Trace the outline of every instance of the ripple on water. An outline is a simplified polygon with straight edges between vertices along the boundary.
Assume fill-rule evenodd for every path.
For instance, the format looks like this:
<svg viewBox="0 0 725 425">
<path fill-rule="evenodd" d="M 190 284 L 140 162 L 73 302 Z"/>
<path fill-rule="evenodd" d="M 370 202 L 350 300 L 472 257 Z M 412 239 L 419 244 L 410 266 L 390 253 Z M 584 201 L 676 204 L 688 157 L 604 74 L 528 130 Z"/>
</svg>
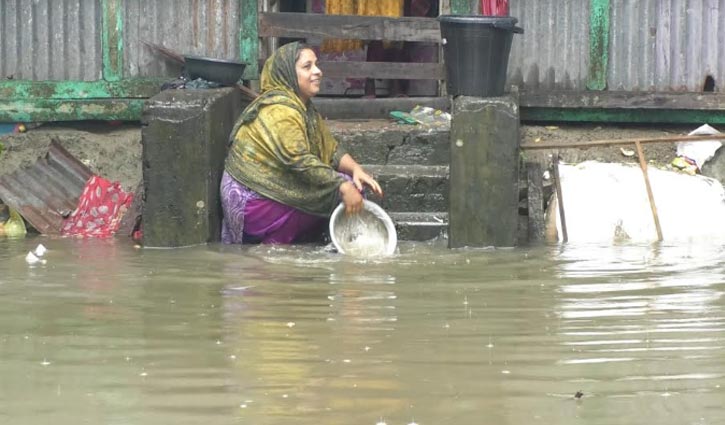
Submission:
<svg viewBox="0 0 725 425">
<path fill-rule="evenodd" d="M 580 423 L 585 416 L 588 424 L 653 423 L 725 423 L 720 384 L 725 376 L 725 330 L 723 264 L 721 247 L 637 246 L 597 247 L 560 246 L 525 249 L 447 249 L 443 240 L 426 243 L 402 242 L 394 257 L 365 260 L 339 255 L 322 246 L 195 247 L 176 250 L 136 250 L 112 243 L 84 243 L 70 240 L 46 240 L 48 266 L 29 270 L 21 255 L 38 241 L 0 246 L 0 257 L 9 259 L 10 272 L 0 277 L 0 349 L 3 353 L 0 374 L 9 391 L 0 400 L 4 416 L 27 424 L 46 423 L 49 416 L 73 417 L 76 422 L 94 421 L 89 403 L 122 422 L 148 424 L 172 421 L 176 423 L 348 423 L 352 417 L 371 425 L 383 418 L 388 423 L 480 423 L 483 413 L 490 423 Z"/>
</svg>

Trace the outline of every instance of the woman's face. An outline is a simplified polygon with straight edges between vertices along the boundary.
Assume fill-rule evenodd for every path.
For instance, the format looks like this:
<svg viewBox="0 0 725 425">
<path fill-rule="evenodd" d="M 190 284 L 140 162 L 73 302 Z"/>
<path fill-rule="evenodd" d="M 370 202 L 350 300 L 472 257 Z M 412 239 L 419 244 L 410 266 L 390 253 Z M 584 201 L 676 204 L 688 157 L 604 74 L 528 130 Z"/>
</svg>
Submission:
<svg viewBox="0 0 725 425">
<path fill-rule="evenodd" d="M 315 96 L 320 90 L 320 84 L 322 76 L 322 72 L 317 66 L 317 58 L 314 52 L 309 49 L 304 49 L 299 52 L 299 57 L 295 64 L 296 72 L 298 80 L 298 86 L 303 102 L 307 102 L 311 98 Z"/>
</svg>

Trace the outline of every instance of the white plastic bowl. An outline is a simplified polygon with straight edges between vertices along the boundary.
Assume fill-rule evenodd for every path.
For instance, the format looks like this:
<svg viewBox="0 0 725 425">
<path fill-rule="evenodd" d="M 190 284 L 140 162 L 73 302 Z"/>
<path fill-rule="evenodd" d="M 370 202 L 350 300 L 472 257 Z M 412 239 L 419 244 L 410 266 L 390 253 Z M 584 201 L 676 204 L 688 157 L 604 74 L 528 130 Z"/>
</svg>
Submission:
<svg viewBox="0 0 725 425">
<path fill-rule="evenodd" d="M 363 209 L 359 214 L 346 215 L 344 203 L 340 203 L 332 213 L 329 224 L 329 232 L 333 244 L 340 253 L 353 255 L 370 256 L 391 255 L 395 252 L 397 245 L 397 233 L 393 221 L 381 207 L 372 201 L 363 200 Z"/>
</svg>

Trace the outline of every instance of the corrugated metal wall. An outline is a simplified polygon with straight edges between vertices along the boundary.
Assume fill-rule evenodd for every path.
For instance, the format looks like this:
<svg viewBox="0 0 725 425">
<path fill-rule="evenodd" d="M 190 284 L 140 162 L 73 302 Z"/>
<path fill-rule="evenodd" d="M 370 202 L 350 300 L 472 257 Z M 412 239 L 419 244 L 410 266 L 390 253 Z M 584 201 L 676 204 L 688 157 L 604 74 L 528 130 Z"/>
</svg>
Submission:
<svg viewBox="0 0 725 425">
<path fill-rule="evenodd" d="M 99 0 L 0 0 L 0 77 L 29 80 L 73 80 L 92 81 L 102 79 L 101 20 L 101 5 Z M 224 59 L 239 59 L 240 0 L 125 0 L 123 4 L 123 17 L 124 77 L 176 75 L 178 69 L 145 47 L 140 40 L 164 45 L 184 53 L 203 55 Z"/>
<path fill-rule="evenodd" d="M 725 39 L 725 0 L 611 0 L 610 35 L 608 66 L 608 89 L 632 91 L 702 91 L 708 75 L 714 80 L 714 91 L 725 92 Z M 97 80 L 102 78 L 101 21 L 101 0 L 0 0 L 0 78 L 35 80 Z M 181 52 L 229 59 L 239 57 L 240 0 L 124 0 L 122 9 L 124 61 L 124 78 L 175 75 L 179 69 L 144 46 L 141 41 L 161 44 Z M 590 2 L 586 0 L 510 0 L 511 15 L 518 18 L 526 34 L 515 35 L 509 66 L 509 81 L 527 90 L 585 90 L 589 69 L 589 36 Z"/>
<path fill-rule="evenodd" d="M 715 91 L 721 92 L 725 83 L 725 41 L 722 36 L 725 31 L 725 0 L 613 0 L 612 5 L 608 86 L 608 90 L 647 91 L 702 91 L 706 77 L 710 75 L 715 81 Z"/>
<path fill-rule="evenodd" d="M 510 15 L 519 18 L 519 24 L 526 32 L 522 35 L 514 35 L 514 39 L 508 68 L 509 82 L 518 85 L 527 90 L 584 90 L 587 84 L 589 56 L 589 1 L 585 0 L 562 1 L 558 0 L 510 0 Z"/>
<path fill-rule="evenodd" d="M 239 59 L 240 0 L 126 0 L 123 11 L 124 31 L 124 49 L 125 77 L 174 75 L 179 69 L 167 61 L 162 60 L 140 42 L 144 41 L 159 44 L 183 53 L 208 56 L 220 59 Z"/>
<path fill-rule="evenodd" d="M 101 21 L 100 6 L 98 0 L 0 0 L 0 78 L 4 79 L 8 78 L 34 80 L 96 80 L 101 78 L 102 58 L 100 37 Z"/>
</svg>

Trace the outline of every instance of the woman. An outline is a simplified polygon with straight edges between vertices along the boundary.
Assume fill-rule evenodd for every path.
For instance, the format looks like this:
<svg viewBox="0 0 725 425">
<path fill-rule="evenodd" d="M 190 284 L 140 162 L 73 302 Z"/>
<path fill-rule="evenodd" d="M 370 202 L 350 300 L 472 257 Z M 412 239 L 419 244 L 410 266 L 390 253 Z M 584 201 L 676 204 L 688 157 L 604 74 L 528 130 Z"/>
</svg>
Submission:
<svg viewBox="0 0 725 425">
<path fill-rule="evenodd" d="M 266 61 L 261 76 L 262 94 L 244 110 L 231 134 L 231 147 L 226 160 L 221 185 L 221 195 L 223 212 L 222 243 L 238 243 L 246 242 L 281 243 L 305 242 L 319 237 L 333 209 L 342 200 L 349 215 L 362 210 L 363 199 L 361 193 L 364 185 L 370 187 L 375 194 L 382 195 L 381 187 L 335 140 L 310 101 L 319 92 L 322 73 L 318 67 L 315 52 L 300 43 L 291 43 L 281 47 Z"/>
</svg>

